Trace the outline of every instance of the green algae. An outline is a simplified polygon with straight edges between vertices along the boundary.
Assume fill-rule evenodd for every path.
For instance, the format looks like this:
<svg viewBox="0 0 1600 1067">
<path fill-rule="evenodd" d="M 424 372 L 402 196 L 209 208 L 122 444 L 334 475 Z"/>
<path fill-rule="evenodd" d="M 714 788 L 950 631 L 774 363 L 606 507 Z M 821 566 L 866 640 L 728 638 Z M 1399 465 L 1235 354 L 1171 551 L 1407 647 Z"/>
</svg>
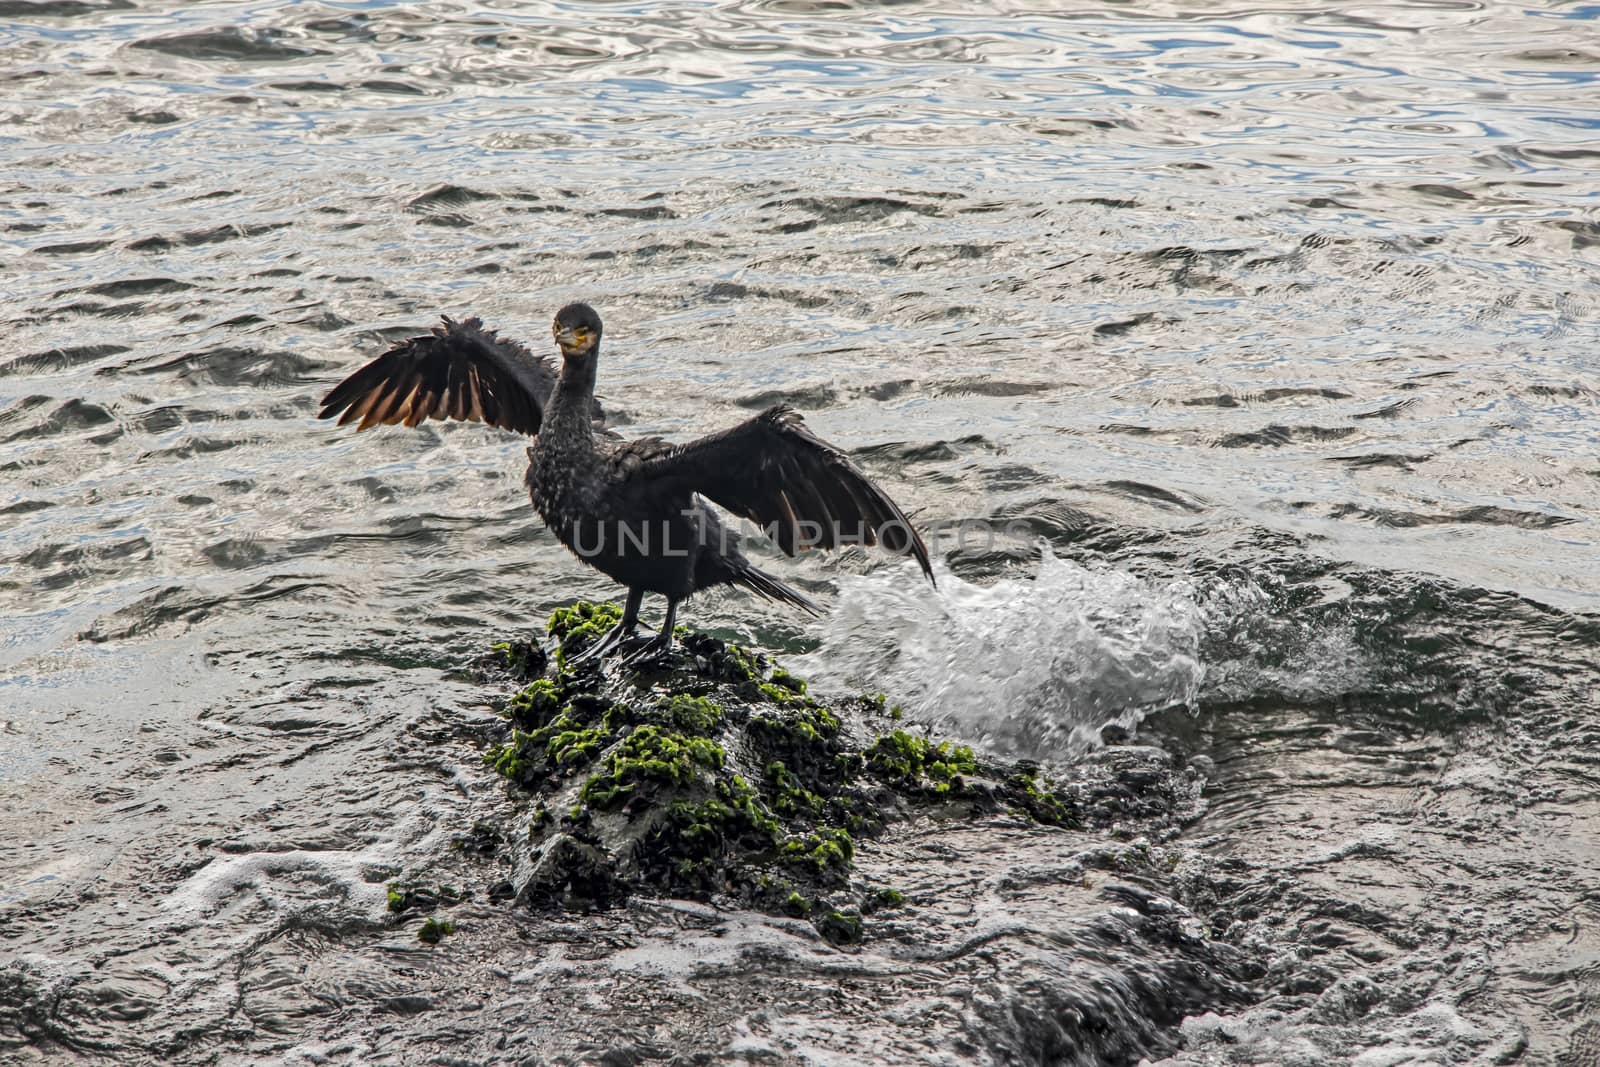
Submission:
<svg viewBox="0 0 1600 1067">
<path fill-rule="evenodd" d="M 536 641 L 520 638 L 499 642 L 492 645 L 487 653 L 473 664 L 473 674 L 484 680 L 499 680 L 506 677 L 523 682 L 543 676 L 549 665 L 549 653 Z"/>
<path fill-rule="evenodd" d="M 766 657 L 758 652 L 696 632 L 690 632 L 682 636 L 682 648 L 693 659 L 696 674 L 707 680 L 742 687 L 742 683 L 754 684 L 763 678 L 770 664 Z"/>
<path fill-rule="evenodd" d="M 870 899 L 877 910 L 884 910 L 902 908 L 905 904 L 905 898 L 903 893 L 893 888 L 885 887 L 876 891 Z"/>
<path fill-rule="evenodd" d="M 563 730 L 550 740 L 546 747 L 547 758 L 558 767 L 587 764 L 593 759 L 608 738 L 607 731 L 597 728 Z"/>
<path fill-rule="evenodd" d="M 771 807 L 774 812 L 785 817 L 820 814 L 824 810 L 826 802 L 822 796 L 804 787 L 799 778 L 790 772 L 782 761 L 774 760 L 766 765 L 766 780 L 769 786 Z"/>
<path fill-rule="evenodd" d="M 656 708 L 666 721 L 680 730 L 701 734 L 709 733 L 721 723 L 724 713 L 719 705 L 702 696 L 694 696 L 680 693 L 661 699 Z"/>
<path fill-rule="evenodd" d="M 1006 782 L 1006 797 L 1033 820 L 1043 824 L 1075 829 L 1082 828 L 1083 822 L 1077 806 L 1067 794 L 1040 785 L 1036 768 L 1027 767 L 1010 776 Z"/>
<path fill-rule="evenodd" d="M 518 691 L 508 703 L 505 710 L 506 716 L 524 729 L 531 730 L 548 723 L 560 710 L 564 701 L 563 691 L 559 685 L 550 679 L 540 678 Z"/>
<path fill-rule="evenodd" d="M 770 677 L 771 684 L 802 696 L 807 693 L 807 683 L 802 679 L 781 667 L 774 667 L 771 672 Z"/>
<path fill-rule="evenodd" d="M 877 806 L 866 799 L 859 779 L 866 765 L 861 754 L 850 746 L 838 714 L 806 698 L 806 704 L 788 703 L 752 714 L 746 724 L 745 737 L 748 745 L 765 759 L 762 792 L 773 812 L 807 831 L 823 826 L 840 826 L 852 833 L 870 832 L 882 825 Z"/>
<path fill-rule="evenodd" d="M 762 697 L 769 702 L 778 704 L 797 703 L 804 703 L 804 699 L 785 687 L 774 685 L 769 682 L 758 682 L 756 688 Z"/>
<path fill-rule="evenodd" d="M 387 886 L 387 908 L 390 913 L 399 914 L 409 911 L 431 912 L 441 906 L 452 906 L 469 898 L 470 894 L 452 885 L 435 885 L 417 882 L 393 882 Z"/>
<path fill-rule="evenodd" d="M 675 890 L 709 892 L 725 888 L 729 863 L 749 852 L 770 850 L 780 837 L 779 825 L 743 778 L 738 776 L 716 782 L 715 796 L 699 802 L 680 800 L 669 805 L 661 825 L 646 839 L 646 847 L 662 858 L 662 863 L 644 863 L 645 870 L 658 869 L 669 886 Z"/>
<path fill-rule="evenodd" d="M 817 920 L 815 924 L 818 931 L 826 940 L 835 945 L 850 945 L 859 943 L 863 937 L 863 924 L 859 914 L 834 910 Z"/>
<path fill-rule="evenodd" d="M 484 757 L 501 775 L 523 786 L 543 775 L 554 773 L 567 773 L 592 761 L 606 742 L 608 735 L 603 729 L 585 726 L 581 721 L 564 712 L 552 722 L 531 733 L 513 729 L 512 740 Z"/>
<path fill-rule="evenodd" d="M 434 917 L 430 917 L 424 921 L 419 930 L 417 936 L 420 941 L 430 944 L 437 944 L 445 937 L 455 933 L 457 929 L 456 923 L 451 920 L 440 920 Z"/>
<path fill-rule="evenodd" d="M 867 766 L 891 783 L 909 791 L 919 791 L 939 798 L 963 793 L 963 776 L 977 776 L 979 770 L 973 749 L 947 740 L 936 743 L 898 729 L 880 736 L 864 754 Z"/>
<path fill-rule="evenodd" d="M 854 842 L 849 832 L 841 828 L 822 827 L 815 831 L 786 841 L 782 847 L 782 855 L 788 866 L 800 868 L 824 881 L 841 881 L 851 867 L 855 852 Z"/>
<path fill-rule="evenodd" d="M 889 705 L 887 695 L 880 692 L 860 694 L 855 700 L 866 713 L 884 716 L 894 721 L 901 721 L 904 716 L 903 710 L 899 704 Z"/>
<path fill-rule="evenodd" d="M 765 712 L 752 716 L 749 726 L 752 731 L 763 734 L 774 743 L 783 746 L 808 746 L 834 739 L 839 733 L 841 724 L 839 718 L 828 709 L 793 695 L 789 690 L 768 685 L 762 685 L 763 696 L 770 689 L 782 695 L 774 700 L 777 704 L 790 705 L 781 710 Z"/>
<path fill-rule="evenodd" d="M 608 759 L 600 772 L 586 782 L 580 795 L 583 801 L 603 810 L 616 810 L 643 784 L 653 783 L 685 785 L 692 781 L 698 768 L 717 770 L 723 768 L 726 758 L 721 747 L 710 739 L 674 731 L 655 725 L 645 725 L 634 730 Z"/>
<path fill-rule="evenodd" d="M 512 642 L 499 642 L 491 647 L 491 652 L 501 665 L 515 675 L 522 676 L 527 674 L 534 663 L 539 662 L 535 654 L 537 648 L 524 641 Z"/>
<path fill-rule="evenodd" d="M 487 752 L 484 758 L 499 774 L 524 787 L 547 775 L 564 776 L 591 763 L 611 739 L 614 731 L 614 709 L 609 702 L 595 699 L 591 694 L 576 693 L 569 699 L 563 686 L 549 679 L 539 679 L 519 691 L 508 703 L 504 712 L 513 724 L 510 741 Z"/>
<path fill-rule="evenodd" d="M 564 642 L 577 638 L 601 636 L 622 619 L 622 608 L 615 603 L 608 601 L 597 602 L 577 601 L 571 605 L 557 608 L 549 615 L 546 628 L 548 633 Z"/>
<path fill-rule="evenodd" d="M 571 656 L 584 650 L 611 630 L 621 620 L 622 609 L 613 602 L 597 602 L 579 601 L 567 607 L 558 608 L 548 617 L 547 632 L 559 640 L 560 644 L 555 655 L 557 665 L 563 669 Z"/>
</svg>

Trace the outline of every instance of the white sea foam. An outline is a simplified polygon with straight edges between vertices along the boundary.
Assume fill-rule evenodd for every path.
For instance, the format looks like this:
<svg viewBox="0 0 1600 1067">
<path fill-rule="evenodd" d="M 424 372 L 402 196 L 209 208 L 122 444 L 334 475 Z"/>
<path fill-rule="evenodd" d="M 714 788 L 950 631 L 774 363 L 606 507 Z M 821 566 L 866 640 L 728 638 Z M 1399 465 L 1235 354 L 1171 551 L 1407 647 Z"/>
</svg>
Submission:
<svg viewBox="0 0 1600 1067">
<path fill-rule="evenodd" d="M 1250 694 L 1275 693 L 1289 700 L 1311 700 L 1358 685 L 1373 667 L 1352 623 L 1333 612 L 1294 611 L 1248 576 L 1160 582 L 1109 566 L 1086 566 L 1057 558 L 1045 546 L 1034 578 L 1004 578 L 987 585 L 972 584 L 940 567 L 936 593 L 914 579 L 908 566 L 845 579 L 819 648 L 798 665 L 824 686 L 847 691 L 883 691 L 919 718 L 1004 754 L 1069 759 L 1098 743 L 1105 725 L 1132 728 L 1154 711 L 1208 699 L 1234 700 Z"/>
<path fill-rule="evenodd" d="M 1131 727 L 1152 710 L 1194 701 L 1205 675 L 1198 653 L 1206 617 L 1188 582 L 1156 583 L 1110 567 L 1089 568 L 1056 557 L 1045 549 L 1034 579 L 1005 578 L 988 585 L 969 584 L 941 567 L 937 594 L 898 569 L 847 580 L 825 630 L 822 646 L 802 667 L 826 686 L 885 691 L 920 718 L 942 723 L 1003 753 L 1039 756 L 1067 756 L 1097 742 L 1101 728 L 1110 723 Z"/>
<path fill-rule="evenodd" d="M 162 904 L 169 922 L 180 928 L 203 924 L 219 927 L 246 916 L 257 922 L 265 915 L 287 916 L 307 912 L 379 922 L 388 914 L 388 872 L 404 869 L 410 859 L 436 854 L 449 834 L 447 822 L 425 806 L 394 821 L 383 833 L 356 850 L 263 850 L 218 856 L 175 888 Z"/>
<path fill-rule="evenodd" d="M 258 852 L 222 858 L 208 864 L 171 893 L 164 908 L 175 924 L 185 926 L 217 916 L 248 901 L 281 913 L 306 907 L 308 901 L 323 901 L 329 896 L 345 900 L 350 911 L 370 917 L 380 917 L 387 905 L 387 886 L 382 882 L 369 882 L 365 876 L 372 867 L 391 859 L 393 848 L 356 852 L 334 851 Z"/>
</svg>

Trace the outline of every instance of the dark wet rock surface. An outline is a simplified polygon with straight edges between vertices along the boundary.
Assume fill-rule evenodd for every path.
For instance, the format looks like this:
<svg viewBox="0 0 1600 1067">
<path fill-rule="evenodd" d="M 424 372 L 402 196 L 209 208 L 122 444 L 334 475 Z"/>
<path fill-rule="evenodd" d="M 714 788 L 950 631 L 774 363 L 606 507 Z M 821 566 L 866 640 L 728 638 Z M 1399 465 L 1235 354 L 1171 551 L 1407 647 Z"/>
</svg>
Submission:
<svg viewBox="0 0 1600 1067">
<path fill-rule="evenodd" d="M 892 885 L 875 886 L 856 877 L 854 862 L 859 845 L 914 817 L 933 826 L 1007 813 L 1056 830 L 1108 829 L 1120 838 L 1174 829 L 1199 815 L 1199 778 L 1179 772 L 1167 751 L 1127 744 L 1103 749 L 1059 777 L 1033 762 L 980 759 L 969 746 L 905 722 L 903 710 L 876 694 L 825 704 L 807 693 L 808 683 L 760 653 L 689 631 L 672 653 L 645 664 L 580 658 L 620 617 L 617 605 L 580 603 L 551 615 L 554 652 L 531 642 L 504 642 L 489 660 L 529 682 L 505 703 L 506 729 L 491 732 L 484 760 L 507 780 L 520 813 L 503 832 L 476 825 L 470 840 L 508 841 L 514 876 L 499 893 L 536 907 L 589 910 L 611 906 L 640 891 L 810 918 L 828 941 L 859 942 L 861 915 L 903 903 L 904 894 Z"/>
</svg>

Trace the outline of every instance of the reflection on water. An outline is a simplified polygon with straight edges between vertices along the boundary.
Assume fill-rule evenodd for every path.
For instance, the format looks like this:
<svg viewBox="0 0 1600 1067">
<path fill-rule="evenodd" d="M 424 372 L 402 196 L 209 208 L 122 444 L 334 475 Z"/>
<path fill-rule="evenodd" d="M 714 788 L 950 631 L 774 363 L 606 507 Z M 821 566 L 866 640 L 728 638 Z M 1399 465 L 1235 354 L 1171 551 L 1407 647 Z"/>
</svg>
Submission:
<svg viewBox="0 0 1600 1067">
<path fill-rule="evenodd" d="M 1091 989 L 1128 1044 L 1182 1062 L 1595 1062 L 1594 821 L 1596 561 L 1596 83 L 1593 4 L 1468 2 L 1092 5 L 797 2 L 484 4 L 0 0 L 0 642 L 0 928 L 0 1041 L 11 1055 L 204 1060 L 234 1048 L 293 1060 L 439 1054 L 639 1062 L 678 1046 L 748 1060 L 849 1055 L 854 1032 L 891 1062 L 1042 1062 Z M 488 881 L 448 846 L 452 834 L 507 803 L 466 742 L 495 694 L 457 673 L 492 638 L 529 630 L 552 604 L 609 591 L 548 538 L 520 489 L 524 444 L 472 425 L 341 435 L 311 419 L 320 392 L 389 341 L 464 311 L 535 342 L 555 307 L 590 299 L 609 324 L 601 391 L 629 432 L 691 435 L 780 400 L 796 404 L 933 531 L 999 523 L 1015 536 L 950 549 L 938 600 L 864 556 L 766 562 L 837 608 L 823 626 L 728 592 L 706 597 L 695 618 L 785 652 L 813 648 L 813 672 L 887 689 L 916 714 L 1002 746 L 1072 757 L 1110 720 L 1212 779 L 1183 836 L 1144 848 L 1088 833 L 1063 845 L 935 829 L 861 852 L 927 891 L 849 960 L 783 927 L 667 903 L 561 924 L 474 901 L 456 954 L 424 950 L 384 921 L 378 887 L 404 870 Z M 1106 912 L 1099 872 L 1140 870 L 1161 860 L 1133 912 Z M 1165 982 L 1215 1010 L 1184 1022 L 1152 1015 Z M 1194 976 L 1265 960 L 1247 998 Z M 678 939 L 740 946 L 696 969 L 672 964 Z M 847 966 L 868 1009 L 840 1007 L 836 969 Z M 745 1002 L 763 984 L 782 991 L 783 1011 Z M 602 1011 L 583 1036 L 548 1021 Z"/>
</svg>

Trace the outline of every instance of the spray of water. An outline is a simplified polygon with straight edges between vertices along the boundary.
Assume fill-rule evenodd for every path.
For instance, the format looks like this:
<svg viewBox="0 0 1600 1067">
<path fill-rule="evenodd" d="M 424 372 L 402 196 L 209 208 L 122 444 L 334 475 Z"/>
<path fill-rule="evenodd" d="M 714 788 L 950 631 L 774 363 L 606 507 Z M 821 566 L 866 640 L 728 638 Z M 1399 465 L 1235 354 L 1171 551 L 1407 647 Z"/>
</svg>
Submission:
<svg viewBox="0 0 1600 1067">
<path fill-rule="evenodd" d="M 1315 702 L 1377 683 L 1386 670 L 1384 649 L 1363 638 L 1363 616 L 1348 584 L 1329 574 L 1295 587 L 1274 573 L 1211 575 L 1201 582 L 1152 580 L 1109 565 L 1085 566 L 1059 558 L 1043 545 L 1036 575 L 975 586 L 940 567 L 938 592 L 931 592 L 910 571 L 888 570 L 844 580 L 820 646 L 803 664 L 806 673 L 827 687 L 846 691 L 881 690 L 917 717 L 1004 755 L 1070 760 L 1098 742 L 1108 724 L 1131 730 L 1154 710 L 1271 697 L 1289 703 Z"/>
<path fill-rule="evenodd" d="M 1108 723 L 1130 728 L 1153 710 L 1194 701 L 1205 674 L 1198 655 L 1206 619 L 1189 582 L 1159 585 L 1110 567 L 1087 568 L 1055 557 L 1045 548 L 1035 579 L 1008 578 L 980 587 L 941 570 L 937 595 L 899 571 L 883 571 L 846 581 L 819 648 L 804 666 L 819 681 L 837 688 L 884 690 L 920 719 L 932 721 L 1007 755 L 1062 758 L 1096 743 Z"/>
</svg>

